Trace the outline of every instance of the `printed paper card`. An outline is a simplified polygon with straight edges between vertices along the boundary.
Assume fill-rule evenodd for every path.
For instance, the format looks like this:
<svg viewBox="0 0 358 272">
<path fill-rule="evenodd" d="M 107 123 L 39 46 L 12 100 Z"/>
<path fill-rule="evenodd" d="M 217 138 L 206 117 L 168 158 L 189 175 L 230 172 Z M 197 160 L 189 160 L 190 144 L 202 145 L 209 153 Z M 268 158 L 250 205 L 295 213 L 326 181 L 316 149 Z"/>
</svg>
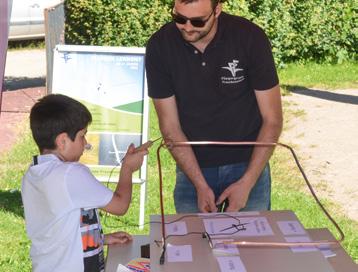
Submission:
<svg viewBox="0 0 358 272">
<path fill-rule="evenodd" d="M 316 247 L 312 246 L 292 246 L 294 247 L 290 247 L 292 251 L 292 252 L 296 253 L 303 252 L 310 252 L 319 250 Z M 311 242 L 311 240 L 309 237 L 305 236 L 292 236 L 288 237 L 285 237 L 285 240 L 288 242 Z"/>
<path fill-rule="evenodd" d="M 322 246 L 318 246 L 318 248 L 324 256 L 326 258 L 332 257 L 336 256 L 336 252 L 335 254 L 330 248 L 329 245 L 320 245 Z"/>
<path fill-rule="evenodd" d="M 203 219 L 204 226 L 207 233 L 212 236 L 219 235 L 231 235 L 240 237 L 241 236 L 268 236 L 273 235 L 272 229 L 266 217 L 251 217 L 235 218 L 230 217 L 226 218 L 213 218 Z"/>
<path fill-rule="evenodd" d="M 190 245 L 173 245 L 168 243 L 166 249 L 167 256 L 168 260 L 168 262 L 191 262 L 193 261 L 192 252 L 192 246 Z"/>
<path fill-rule="evenodd" d="M 243 263 L 240 258 L 241 257 L 236 256 L 232 256 L 230 257 L 217 257 L 217 259 L 220 269 L 221 272 L 247 272 L 247 271 Z"/>
<path fill-rule="evenodd" d="M 305 235 L 306 233 L 303 227 L 300 222 L 296 221 L 278 221 L 277 223 L 281 231 L 284 235 Z"/>
<path fill-rule="evenodd" d="M 165 225 L 165 230 L 167 235 L 184 235 L 188 233 L 187 231 L 187 227 L 185 222 L 183 221 L 177 221 L 179 222 L 175 222 L 168 224 Z"/>
<path fill-rule="evenodd" d="M 232 256 L 239 255 L 239 250 L 237 246 L 235 245 L 228 244 L 224 244 L 223 241 L 228 241 L 226 242 L 235 241 L 232 239 L 212 239 L 213 249 L 213 254 L 217 256 Z"/>
</svg>

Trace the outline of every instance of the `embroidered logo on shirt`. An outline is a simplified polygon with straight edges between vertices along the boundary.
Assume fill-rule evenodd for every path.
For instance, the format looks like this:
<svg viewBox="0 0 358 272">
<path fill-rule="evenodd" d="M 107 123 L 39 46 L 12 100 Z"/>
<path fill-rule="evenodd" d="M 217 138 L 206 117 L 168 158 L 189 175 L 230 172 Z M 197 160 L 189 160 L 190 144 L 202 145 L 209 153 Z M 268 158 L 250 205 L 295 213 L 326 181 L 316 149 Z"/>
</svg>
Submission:
<svg viewBox="0 0 358 272">
<path fill-rule="evenodd" d="M 243 71 L 243 69 L 238 67 L 238 65 L 239 61 L 234 59 L 232 62 L 228 62 L 228 66 L 220 67 L 229 71 L 230 71 L 231 75 L 231 77 L 222 76 L 221 79 L 222 83 L 225 84 L 229 84 L 238 83 L 244 80 L 246 78 L 243 76 L 237 76 L 237 72 L 242 71 Z"/>
</svg>

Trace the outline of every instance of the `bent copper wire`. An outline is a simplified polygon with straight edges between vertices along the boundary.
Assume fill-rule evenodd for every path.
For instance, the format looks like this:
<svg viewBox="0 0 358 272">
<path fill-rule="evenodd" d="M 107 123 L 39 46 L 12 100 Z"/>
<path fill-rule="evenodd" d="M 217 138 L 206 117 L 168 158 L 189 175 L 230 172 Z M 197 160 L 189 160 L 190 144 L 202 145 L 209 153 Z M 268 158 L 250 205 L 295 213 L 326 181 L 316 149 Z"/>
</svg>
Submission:
<svg viewBox="0 0 358 272">
<path fill-rule="evenodd" d="M 290 151 L 301 174 L 314 199 L 326 216 L 334 226 L 340 235 L 339 239 L 333 241 L 325 240 L 310 242 L 263 242 L 241 241 L 223 241 L 222 244 L 232 244 L 241 246 L 274 247 L 310 246 L 337 245 L 344 240 L 345 236 L 342 230 L 320 201 L 317 196 L 304 171 L 293 148 L 287 144 L 271 142 L 234 141 L 232 142 L 224 141 L 196 141 L 166 142 L 163 139 L 157 150 L 157 159 L 159 176 L 160 204 L 162 226 L 162 237 L 163 249 L 160 263 L 164 264 L 164 257 L 166 237 L 165 232 L 165 224 L 163 198 L 162 190 L 163 185 L 160 155 L 161 148 L 166 147 L 170 149 L 177 146 L 208 145 L 225 145 L 268 146 L 274 147 L 279 146 L 286 148 Z"/>
</svg>

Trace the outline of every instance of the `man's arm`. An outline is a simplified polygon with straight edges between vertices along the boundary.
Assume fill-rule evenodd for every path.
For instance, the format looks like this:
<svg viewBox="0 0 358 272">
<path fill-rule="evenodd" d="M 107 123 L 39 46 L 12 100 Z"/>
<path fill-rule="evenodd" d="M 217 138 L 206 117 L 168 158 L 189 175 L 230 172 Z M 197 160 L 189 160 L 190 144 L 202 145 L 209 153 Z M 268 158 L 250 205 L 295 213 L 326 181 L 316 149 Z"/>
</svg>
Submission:
<svg viewBox="0 0 358 272">
<path fill-rule="evenodd" d="M 188 177 L 196 188 L 198 199 L 198 207 L 200 211 L 207 212 L 216 211 L 215 200 L 214 193 L 208 185 L 201 171 L 192 149 L 190 146 L 177 146 L 170 149 L 172 155 L 180 168 Z M 178 115 L 175 96 L 162 99 L 153 99 L 159 122 L 160 129 L 165 141 L 168 142 L 187 141 L 187 139 L 181 128 Z"/>
<path fill-rule="evenodd" d="M 245 207 L 247 202 L 250 191 L 251 191 L 273 152 L 274 147 L 270 146 L 255 146 L 247 169 L 242 178 L 228 187 L 221 195 L 218 200 L 218 204 L 228 198 L 229 202 L 229 206 L 225 211 L 237 211 Z M 265 90 L 255 91 L 255 93 L 262 119 L 262 125 L 257 138 L 257 142 L 277 142 L 281 133 L 283 120 L 280 90 L 279 85 L 277 85 L 271 89 Z"/>
</svg>

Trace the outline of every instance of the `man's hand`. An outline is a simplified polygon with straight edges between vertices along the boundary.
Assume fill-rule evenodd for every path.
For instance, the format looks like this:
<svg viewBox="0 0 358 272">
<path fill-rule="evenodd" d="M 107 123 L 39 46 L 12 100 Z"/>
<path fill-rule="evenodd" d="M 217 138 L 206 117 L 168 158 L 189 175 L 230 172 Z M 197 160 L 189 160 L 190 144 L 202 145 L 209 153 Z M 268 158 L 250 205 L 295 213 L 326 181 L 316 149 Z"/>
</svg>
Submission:
<svg viewBox="0 0 358 272">
<path fill-rule="evenodd" d="M 132 236 L 129 234 L 125 232 L 120 231 L 118 232 L 111 233 L 109 234 L 105 234 L 104 243 L 105 245 L 120 244 L 124 244 L 129 242 L 132 241 Z"/>
<path fill-rule="evenodd" d="M 227 198 L 229 202 L 229 206 L 224 210 L 227 212 L 234 212 L 238 211 L 246 206 L 247 201 L 252 187 L 249 183 L 242 180 L 240 180 L 232 184 L 224 190 L 224 191 L 219 197 L 216 204 L 221 204 Z"/>
<path fill-rule="evenodd" d="M 215 203 L 215 196 L 212 190 L 209 186 L 202 186 L 204 187 L 197 188 L 197 195 L 198 207 L 200 211 L 205 213 L 212 212 L 216 212 L 217 210 Z"/>
</svg>

